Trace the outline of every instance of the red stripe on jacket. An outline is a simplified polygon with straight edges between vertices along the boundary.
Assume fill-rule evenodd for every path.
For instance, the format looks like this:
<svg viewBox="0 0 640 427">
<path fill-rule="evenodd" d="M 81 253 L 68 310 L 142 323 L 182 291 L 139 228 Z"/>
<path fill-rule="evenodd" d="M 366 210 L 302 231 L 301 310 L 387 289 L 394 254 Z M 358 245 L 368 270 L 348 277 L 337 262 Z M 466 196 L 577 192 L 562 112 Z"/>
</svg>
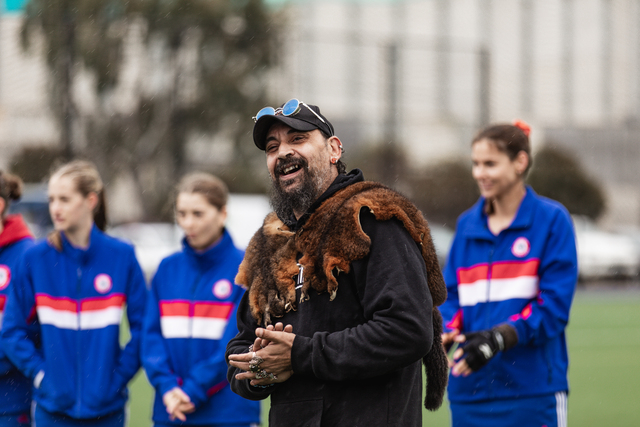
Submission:
<svg viewBox="0 0 640 427">
<path fill-rule="evenodd" d="M 223 319 L 228 319 L 230 315 L 233 308 L 233 304 L 231 303 L 205 302 L 195 303 L 194 312 L 194 317 L 214 318 Z"/>
<path fill-rule="evenodd" d="M 126 296 L 123 294 L 113 294 L 109 296 L 103 297 L 90 298 L 82 300 L 81 305 L 81 311 L 89 311 L 100 310 L 112 307 L 122 307 L 126 300 Z"/>
<path fill-rule="evenodd" d="M 540 262 L 537 258 L 525 261 L 512 261 L 498 262 L 491 265 L 491 271 L 488 264 L 480 264 L 466 268 L 459 268 L 457 272 L 458 278 L 458 285 L 466 285 L 475 283 L 477 281 L 491 279 L 505 279 L 516 278 L 524 276 L 535 276 L 537 275 Z"/>
<path fill-rule="evenodd" d="M 54 297 L 44 294 L 36 294 L 36 307 L 47 307 L 58 310 L 74 312 L 75 314 L 78 310 L 78 302 L 67 297 Z"/>
<path fill-rule="evenodd" d="M 187 301 L 160 301 L 160 316 L 182 316 L 189 317 L 190 313 L 190 303 Z"/>
</svg>

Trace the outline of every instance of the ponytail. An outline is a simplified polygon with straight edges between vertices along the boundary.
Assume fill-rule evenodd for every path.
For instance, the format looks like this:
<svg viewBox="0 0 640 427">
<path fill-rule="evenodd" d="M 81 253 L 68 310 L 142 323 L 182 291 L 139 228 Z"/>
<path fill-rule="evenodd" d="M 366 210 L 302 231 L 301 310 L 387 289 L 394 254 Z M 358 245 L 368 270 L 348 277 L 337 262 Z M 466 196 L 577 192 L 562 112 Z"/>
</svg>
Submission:
<svg viewBox="0 0 640 427">
<path fill-rule="evenodd" d="M 61 232 L 57 230 L 54 230 L 48 234 L 47 237 L 47 242 L 58 251 L 61 252 L 62 250 L 62 241 Z"/>
<path fill-rule="evenodd" d="M 103 183 L 95 165 L 91 162 L 79 160 L 75 160 L 62 166 L 51 175 L 49 181 L 54 178 L 66 177 L 70 177 L 76 186 L 76 190 L 81 193 L 83 197 L 87 197 L 92 192 L 98 196 L 98 202 L 94 210 L 93 216 L 93 220 L 96 226 L 102 231 L 106 231 L 107 221 L 107 217 Z M 62 237 L 60 231 L 55 230 L 47 236 L 48 242 L 60 252 L 62 249 Z"/>
<path fill-rule="evenodd" d="M 101 231 L 105 231 L 107 227 L 107 216 L 105 199 L 104 190 L 101 190 L 98 194 L 98 203 L 94 211 L 94 216 L 93 218 L 96 225 Z"/>
<path fill-rule="evenodd" d="M 2 212 L 0 212 L 0 218 L 4 218 L 5 213 L 10 205 L 11 201 L 15 201 L 19 200 L 22 194 L 22 188 L 23 182 L 18 176 L 0 171 L 0 197 L 6 201 L 5 206 Z"/>
</svg>

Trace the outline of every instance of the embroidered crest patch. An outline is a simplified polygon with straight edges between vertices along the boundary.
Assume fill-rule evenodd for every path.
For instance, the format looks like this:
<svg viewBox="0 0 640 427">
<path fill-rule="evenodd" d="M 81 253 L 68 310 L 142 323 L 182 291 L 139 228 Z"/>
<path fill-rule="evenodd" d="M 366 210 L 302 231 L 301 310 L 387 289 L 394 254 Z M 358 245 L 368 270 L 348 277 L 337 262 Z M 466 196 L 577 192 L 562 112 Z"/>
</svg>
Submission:
<svg viewBox="0 0 640 427">
<path fill-rule="evenodd" d="M 529 254 L 530 250 L 530 243 L 527 238 L 523 237 L 518 237 L 514 242 L 511 249 L 514 256 L 521 258 Z"/>
<path fill-rule="evenodd" d="M 11 279 L 11 272 L 8 266 L 4 265 L 0 265 L 0 290 L 2 290 L 6 288 L 9 284 Z"/>
<path fill-rule="evenodd" d="M 214 284 L 212 290 L 214 295 L 219 299 L 226 299 L 231 295 L 232 291 L 232 284 L 226 279 L 221 279 Z"/>
<path fill-rule="evenodd" d="M 112 280 L 110 276 L 106 274 L 100 274 L 95 277 L 94 282 L 94 287 L 99 293 L 104 294 L 108 292 L 112 289 Z"/>
</svg>

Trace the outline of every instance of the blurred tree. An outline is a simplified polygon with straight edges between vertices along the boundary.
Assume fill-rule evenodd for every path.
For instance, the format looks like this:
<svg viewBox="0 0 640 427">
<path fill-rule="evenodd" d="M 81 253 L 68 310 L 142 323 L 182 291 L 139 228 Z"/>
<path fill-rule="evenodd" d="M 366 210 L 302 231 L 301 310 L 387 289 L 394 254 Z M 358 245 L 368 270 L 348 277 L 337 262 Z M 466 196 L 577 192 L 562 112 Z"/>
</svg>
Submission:
<svg viewBox="0 0 640 427">
<path fill-rule="evenodd" d="M 402 146 L 396 143 L 378 143 L 364 146 L 356 150 L 345 150 L 345 161 L 347 165 L 353 164 L 353 166 L 362 170 L 366 179 L 379 182 L 384 184 L 399 191 L 406 190 L 406 185 L 407 177 L 411 172 L 409 168 L 406 153 Z"/>
<path fill-rule="evenodd" d="M 409 165 L 406 151 L 401 144 L 377 144 L 351 152 L 347 150 L 346 157 L 347 165 L 360 168 L 367 179 L 383 183 L 401 192 L 411 199 L 422 211 L 428 220 L 455 228 L 456 219 L 462 212 L 470 207 L 479 197 L 477 186 L 471 175 L 471 168 L 468 162 L 453 160 L 431 165 L 421 170 L 417 170 Z"/>
<path fill-rule="evenodd" d="M 416 204 L 423 212 L 428 220 L 445 225 L 454 230 L 457 218 L 460 214 L 471 207 L 478 200 L 479 192 L 476 182 L 472 179 L 470 162 L 459 160 L 450 160 L 428 167 L 420 174 L 415 175 L 412 180 L 413 193 L 412 198 Z"/>
<path fill-rule="evenodd" d="M 10 162 L 10 171 L 15 174 L 21 177 L 24 182 L 43 182 L 55 166 L 63 161 L 64 154 L 61 148 L 54 146 L 27 146 L 19 150 L 12 158 Z"/>
<path fill-rule="evenodd" d="M 170 187 L 193 166 L 212 169 L 207 163 L 217 164 L 221 171 L 229 175 L 228 169 L 241 170 L 248 189 L 264 188 L 263 180 L 249 166 L 259 154 L 250 143 L 251 116 L 266 103 L 266 75 L 275 62 L 275 47 L 280 28 L 278 15 L 268 10 L 261 0 L 31 0 L 27 5 L 22 33 L 24 46 L 28 48 L 32 40 L 41 40 L 51 75 L 51 103 L 61 130 L 61 143 L 67 157 L 83 154 L 97 163 L 106 181 L 121 176 L 130 177 L 135 183 L 147 220 L 160 219 Z M 233 146 L 232 155 L 222 162 L 211 149 L 207 158 L 189 153 L 189 141 L 206 134 L 209 141 L 224 140 Z M 78 99 L 78 76 L 91 75 L 92 99 Z"/>
<path fill-rule="evenodd" d="M 537 193 L 558 201 L 564 205 L 572 214 L 585 215 L 596 220 L 605 210 L 606 204 L 602 190 L 596 182 L 588 176 L 578 162 L 569 154 L 555 147 L 553 143 L 548 143 L 536 153 L 532 167 L 527 180 Z"/>
</svg>

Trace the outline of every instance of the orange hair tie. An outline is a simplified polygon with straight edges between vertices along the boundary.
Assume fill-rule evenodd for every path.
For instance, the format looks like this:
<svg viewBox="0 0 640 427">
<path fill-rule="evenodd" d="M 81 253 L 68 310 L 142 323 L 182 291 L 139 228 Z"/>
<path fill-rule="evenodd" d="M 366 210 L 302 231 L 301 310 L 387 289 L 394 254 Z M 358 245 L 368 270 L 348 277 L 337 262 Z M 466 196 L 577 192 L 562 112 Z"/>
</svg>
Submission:
<svg viewBox="0 0 640 427">
<path fill-rule="evenodd" d="M 525 122 L 521 120 L 514 120 L 513 125 L 523 131 L 524 134 L 528 137 L 529 137 L 531 131 L 531 127 Z"/>
</svg>

